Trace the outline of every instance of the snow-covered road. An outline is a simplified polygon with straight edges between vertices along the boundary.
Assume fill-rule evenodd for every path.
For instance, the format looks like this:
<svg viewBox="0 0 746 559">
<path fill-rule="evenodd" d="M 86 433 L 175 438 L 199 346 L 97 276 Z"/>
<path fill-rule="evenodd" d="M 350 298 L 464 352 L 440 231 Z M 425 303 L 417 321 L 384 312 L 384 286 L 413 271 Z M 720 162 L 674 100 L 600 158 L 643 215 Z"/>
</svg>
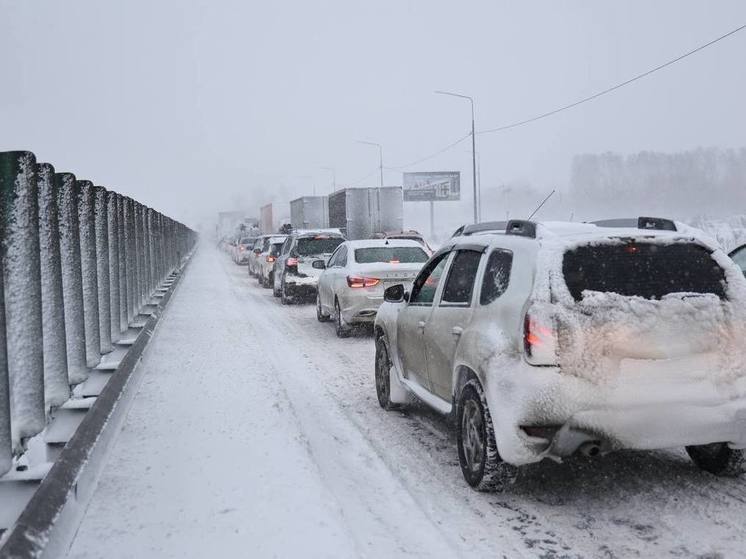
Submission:
<svg viewBox="0 0 746 559">
<path fill-rule="evenodd" d="M 502 494 L 478 494 L 466 486 L 459 469 L 453 431 L 443 419 L 423 409 L 386 413 L 377 404 L 373 379 L 373 343 L 368 333 L 339 341 L 330 325 L 317 323 L 313 306 L 282 306 L 220 252 L 203 245 L 189 267 L 140 366 L 145 368 L 145 377 L 123 429 L 116 440 L 94 496 L 70 550 L 69 557 L 651 557 L 746 557 L 746 484 L 739 480 L 717 479 L 694 468 L 682 451 L 613 454 L 599 459 L 575 459 L 564 464 L 543 463 L 526 469 L 512 487 Z"/>
</svg>

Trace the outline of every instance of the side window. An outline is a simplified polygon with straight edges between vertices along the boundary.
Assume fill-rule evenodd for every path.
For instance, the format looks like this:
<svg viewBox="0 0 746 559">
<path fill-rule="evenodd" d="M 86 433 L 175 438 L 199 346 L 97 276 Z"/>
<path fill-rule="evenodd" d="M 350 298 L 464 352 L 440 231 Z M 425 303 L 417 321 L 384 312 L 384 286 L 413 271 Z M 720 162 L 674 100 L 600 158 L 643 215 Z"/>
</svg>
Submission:
<svg viewBox="0 0 746 559">
<path fill-rule="evenodd" d="M 336 265 L 340 267 L 345 267 L 347 263 L 347 253 L 348 251 L 346 246 L 342 246 L 339 251 L 339 255 L 337 259 Z"/>
<path fill-rule="evenodd" d="M 480 304 L 486 305 L 492 302 L 501 296 L 508 288 L 512 266 L 513 254 L 509 250 L 497 249 L 490 254 L 483 278 L 480 299 Z"/>
<path fill-rule="evenodd" d="M 730 256 L 741 269 L 746 276 L 746 245 L 740 247 L 731 253 Z"/>
<path fill-rule="evenodd" d="M 441 305 L 451 305 L 468 306 L 471 302 L 477 273 L 482 253 L 474 250 L 459 250 L 454 258 L 449 270 L 448 275 L 441 299 Z"/>
<path fill-rule="evenodd" d="M 288 237 L 285 242 L 282 248 L 282 255 L 288 254 L 290 252 L 290 248 L 292 244 L 292 238 Z"/>
<path fill-rule="evenodd" d="M 410 297 L 410 304 L 425 305 L 432 305 L 437 288 L 449 257 L 450 253 L 445 253 L 436 260 L 432 261 L 426 268 L 422 270 L 414 282 L 411 296 Z"/>
<path fill-rule="evenodd" d="M 333 252 L 329 259 L 327 263 L 327 268 L 330 268 L 335 266 L 340 250 L 341 249 L 337 249 L 337 250 Z"/>
</svg>

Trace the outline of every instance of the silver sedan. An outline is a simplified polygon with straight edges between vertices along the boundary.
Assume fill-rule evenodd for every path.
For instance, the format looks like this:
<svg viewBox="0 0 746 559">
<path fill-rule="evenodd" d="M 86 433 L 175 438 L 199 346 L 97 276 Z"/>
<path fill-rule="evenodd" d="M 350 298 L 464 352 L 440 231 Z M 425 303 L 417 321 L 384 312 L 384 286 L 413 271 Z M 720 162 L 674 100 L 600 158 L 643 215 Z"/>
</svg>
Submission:
<svg viewBox="0 0 746 559">
<path fill-rule="evenodd" d="M 336 321 L 336 332 L 338 337 L 347 337 L 354 325 L 373 322 L 379 307 L 383 301 L 383 292 L 387 287 L 412 281 L 423 265 L 428 259 L 428 255 L 420 243 L 412 240 L 394 239 L 347 241 L 340 245 L 327 261 L 318 260 L 313 263 L 313 267 L 324 270 L 319 279 L 317 294 L 317 319 L 322 322 L 332 320 Z"/>
</svg>

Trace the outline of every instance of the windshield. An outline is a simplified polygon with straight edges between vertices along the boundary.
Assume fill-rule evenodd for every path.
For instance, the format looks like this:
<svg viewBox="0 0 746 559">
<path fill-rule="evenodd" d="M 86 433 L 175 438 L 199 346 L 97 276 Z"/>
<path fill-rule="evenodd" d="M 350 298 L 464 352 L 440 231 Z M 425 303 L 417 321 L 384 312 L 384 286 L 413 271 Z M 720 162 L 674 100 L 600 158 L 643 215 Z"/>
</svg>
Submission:
<svg viewBox="0 0 746 559">
<path fill-rule="evenodd" d="M 637 296 L 649 299 L 659 299 L 671 293 L 692 293 L 713 294 L 725 299 L 725 278 L 723 269 L 712 259 L 708 250 L 701 246 L 691 243 L 661 244 L 632 242 L 626 244 L 583 246 L 564 253 L 563 272 L 568 289 L 576 300 L 580 300 L 584 290 L 615 293 L 626 296 Z"/>
<path fill-rule="evenodd" d="M 303 237 L 298 239 L 296 251 L 299 256 L 307 256 L 325 254 L 330 254 L 345 240 L 340 237 L 332 237 L 319 235 L 315 237 Z"/>
<path fill-rule="evenodd" d="M 369 247 L 354 250 L 356 262 L 361 264 L 368 263 L 398 262 L 399 263 L 423 263 L 428 260 L 428 256 L 423 249 L 416 247 Z"/>
</svg>

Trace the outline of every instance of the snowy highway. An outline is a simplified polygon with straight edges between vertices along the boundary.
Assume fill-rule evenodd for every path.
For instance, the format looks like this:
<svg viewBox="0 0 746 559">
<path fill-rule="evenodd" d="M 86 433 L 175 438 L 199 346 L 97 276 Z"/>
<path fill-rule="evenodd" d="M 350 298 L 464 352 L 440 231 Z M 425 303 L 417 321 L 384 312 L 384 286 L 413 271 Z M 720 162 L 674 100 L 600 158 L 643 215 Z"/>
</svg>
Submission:
<svg viewBox="0 0 746 559">
<path fill-rule="evenodd" d="M 378 405 L 373 378 L 374 343 L 368 331 L 346 339 L 337 339 L 332 325 L 317 322 L 313 305 L 283 306 L 226 256 L 204 242 L 191 262 L 140 365 L 146 371 L 122 431 L 118 434 L 68 557 L 636 557 L 738 557 L 746 555 L 746 487 L 744 480 L 717 478 L 695 468 L 682 449 L 660 452 L 622 452 L 599 458 L 575 458 L 563 464 L 545 462 L 523 469 L 516 482 L 501 493 L 479 493 L 466 486 L 459 467 L 453 429 L 444 419 L 424 409 L 385 413 Z"/>
</svg>

